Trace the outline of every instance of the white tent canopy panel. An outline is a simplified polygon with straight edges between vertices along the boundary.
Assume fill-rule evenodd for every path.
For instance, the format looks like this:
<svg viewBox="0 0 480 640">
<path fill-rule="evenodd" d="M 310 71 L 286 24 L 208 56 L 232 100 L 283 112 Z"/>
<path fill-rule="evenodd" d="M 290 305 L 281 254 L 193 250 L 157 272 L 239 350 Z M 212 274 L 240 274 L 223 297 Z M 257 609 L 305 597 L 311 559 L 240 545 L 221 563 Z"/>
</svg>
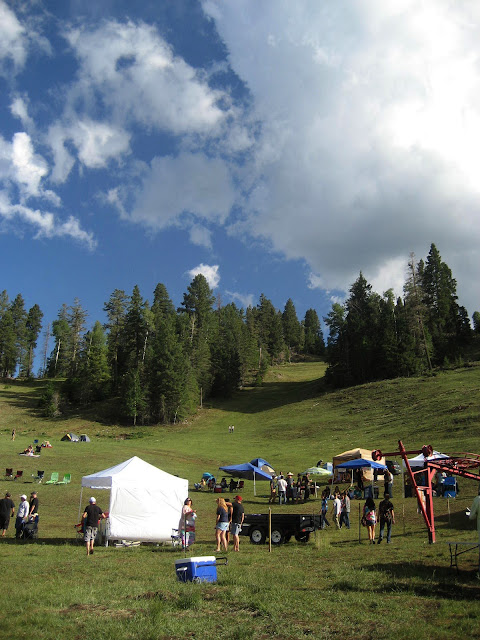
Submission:
<svg viewBox="0 0 480 640">
<path fill-rule="evenodd" d="M 110 490 L 109 516 L 109 528 L 108 539 L 113 540 L 117 539 L 154 542 L 171 541 L 172 530 L 177 528 L 185 498 L 188 496 L 188 480 L 171 475 L 146 462 L 136 456 L 126 461 L 108 469 L 82 477 L 82 488 L 87 487 L 93 490 Z"/>
</svg>

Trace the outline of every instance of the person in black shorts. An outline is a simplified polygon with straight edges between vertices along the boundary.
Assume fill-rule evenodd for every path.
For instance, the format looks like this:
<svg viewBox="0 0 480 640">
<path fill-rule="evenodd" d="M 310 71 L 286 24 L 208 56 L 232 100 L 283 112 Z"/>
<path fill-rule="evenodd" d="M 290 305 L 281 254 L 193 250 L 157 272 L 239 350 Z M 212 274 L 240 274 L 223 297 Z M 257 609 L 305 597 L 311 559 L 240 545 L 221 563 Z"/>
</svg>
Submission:
<svg viewBox="0 0 480 640">
<path fill-rule="evenodd" d="M 0 500 L 0 528 L 2 531 L 2 537 L 4 537 L 9 526 L 10 518 L 14 516 L 15 505 L 11 499 L 11 494 L 6 491 L 5 498 Z"/>
<path fill-rule="evenodd" d="M 232 532 L 234 547 L 234 551 L 239 551 L 239 535 L 244 519 L 244 508 L 242 504 L 242 497 L 238 495 L 235 496 L 232 508 L 231 533 Z"/>
<path fill-rule="evenodd" d="M 96 499 L 92 496 L 89 501 L 89 505 L 85 509 L 82 518 L 84 520 L 85 530 L 84 539 L 86 544 L 87 556 L 93 553 L 94 542 L 98 531 L 98 525 L 100 518 L 106 518 L 106 517 L 101 508 L 96 503 Z"/>
</svg>

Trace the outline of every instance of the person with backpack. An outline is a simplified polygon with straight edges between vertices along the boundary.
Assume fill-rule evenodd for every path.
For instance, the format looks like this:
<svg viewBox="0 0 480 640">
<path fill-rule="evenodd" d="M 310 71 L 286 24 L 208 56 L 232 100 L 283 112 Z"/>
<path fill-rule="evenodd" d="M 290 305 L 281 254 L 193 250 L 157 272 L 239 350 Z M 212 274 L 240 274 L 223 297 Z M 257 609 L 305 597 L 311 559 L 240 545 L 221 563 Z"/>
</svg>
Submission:
<svg viewBox="0 0 480 640">
<path fill-rule="evenodd" d="M 391 543 L 391 532 L 392 524 L 395 524 L 394 507 L 390 499 L 390 494 L 386 491 L 384 495 L 384 500 L 381 501 L 379 505 L 380 529 L 378 543 L 379 544 L 382 542 L 384 533 L 385 523 L 387 526 L 387 543 Z"/>
</svg>

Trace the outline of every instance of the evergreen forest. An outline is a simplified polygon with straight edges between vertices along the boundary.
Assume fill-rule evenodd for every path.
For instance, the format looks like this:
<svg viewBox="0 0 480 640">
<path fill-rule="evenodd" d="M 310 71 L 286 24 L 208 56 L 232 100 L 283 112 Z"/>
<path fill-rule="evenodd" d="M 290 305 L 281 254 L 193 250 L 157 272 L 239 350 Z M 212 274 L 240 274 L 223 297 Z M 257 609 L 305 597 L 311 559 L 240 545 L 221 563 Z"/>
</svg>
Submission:
<svg viewBox="0 0 480 640">
<path fill-rule="evenodd" d="M 117 288 L 103 306 L 107 321 L 87 323 L 88 313 L 76 298 L 72 305 L 63 304 L 55 320 L 45 324 L 39 304 L 27 311 L 21 293 L 11 302 L 6 291 L 0 294 L 0 364 L 3 377 L 32 378 L 35 349 L 41 366 L 37 376 L 62 382 L 48 385 L 42 399 L 42 410 L 46 416 L 59 416 L 66 407 L 86 406 L 94 402 L 109 400 L 116 420 L 138 424 L 174 423 L 186 419 L 209 397 L 227 398 L 243 386 L 260 385 L 270 365 L 305 357 L 325 357 L 327 364 L 326 383 L 333 387 L 351 386 L 375 380 L 418 375 L 452 364 L 463 363 L 477 348 L 480 332 L 480 312 L 473 312 L 473 329 L 466 309 L 458 304 L 456 280 L 433 243 L 427 258 L 418 262 L 411 254 L 402 297 L 396 299 L 391 289 L 380 295 L 374 291 L 361 272 L 352 286 L 344 304 L 334 303 L 324 322 L 328 332 L 326 345 L 317 311 L 309 309 L 300 321 L 291 298 L 280 312 L 263 293 L 257 305 L 242 310 L 232 303 L 223 306 L 213 293 L 203 275 L 197 275 L 190 284 L 179 308 L 175 307 L 164 284 L 157 284 L 151 302 L 143 297 L 137 285 L 130 294 Z M 38 342 L 43 328 L 43 348 Z"/>
</svg>

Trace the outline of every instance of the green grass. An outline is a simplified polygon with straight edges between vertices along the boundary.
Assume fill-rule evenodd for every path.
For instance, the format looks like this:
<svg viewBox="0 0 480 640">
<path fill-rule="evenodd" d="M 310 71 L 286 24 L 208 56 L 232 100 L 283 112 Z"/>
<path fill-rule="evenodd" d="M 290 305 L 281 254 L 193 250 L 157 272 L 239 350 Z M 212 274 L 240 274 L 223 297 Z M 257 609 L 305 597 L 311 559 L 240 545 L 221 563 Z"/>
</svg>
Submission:
<svg viewBox="0 0 480 640">
<path fill-rule="evenodd" d="M 202 638 L 276 638 L 280 639 L 348 637 L 363 639 L 449 638 L 452 634 L 478 636 L 480 632 L 480 582 L 476 578 L 476 555 L 463 555 L 458 576 L 449 566 L 447 539 L 472 540 L 476 537 L 463 513 L 478 489 L 473 481 L 463 481 L 457 500 L 435 499 L 437 544 L 430 545 L 414 499 L 401 500 L 397 485 L 394 498 L 397 518 L 392 545 L 367 546 L 363 529 L 359 545 L 358 504 L 352 503 L 352 529 L 320 532 L 306 545 L 291 543 L 268 551 L 268 546 L 255 547 L 242 537 L 240 554 L 229 553 L 229 565 L 218 568 L 218 584 L 179 584 L 175 577 L 174 560 L 182 556 L 182 551 L 147 545 L 130 549 L 97 548 L 93 557 L 87 559 L 84 548 L 75 544 L 73 524 L 78 521 L 81 477 L 136 455 L 169 472 L 188 478 L 191 487 L 204 470 L 216 473 L 219 465 L 264 457 L 279 470 L 296 472 L 353 446 L 394 451 L 400 438 L 409 450 L 431 443 L 438 450 L 480 452 L 480 366 L 471 366 L 423 378 L 401 379 L 330 392 L 323 385 L 323 362 L 289 364 L 271 370 L 263 387 L 243 390 L 231 400 L 205 407 L 186 423 L 167 427 L 121 427 L 98 419 L 98 408 L 52 420 L 40 418 L 36 408 L 43 384 L 13 384 L 0 386 L 0 471 L 12 466 L 24 470 L 26 481 L 39 469 L 73 474 L 70 486 L 48 486 L 0 480 L 0 494 L 10 489 L 17 504 L 19 494 L 38 487 L 41 506 L 40 541 L 33 544 L 14 544 L 12 523 L 6 540 L 0 541 L 3 586 L 0 601 L 5 637 L 46 639 L 71 638 L 133 639 Z M 198 556 L 213 554 L 215 495 L 193 491 L 198 541 L 191 553 Z M 257 482 L 257 497 L 248 481 L 243 493 L 247 512 L 266 511 L 266 484 Z M 54 447 L 43 452 L 41 458 L 23 458 L 16 454 L 34 439 L 50 439 Z M 59 442 L 66 431 L 90 434 L 91 444 L 75 444 Z M 280 507 L 289 511 L 318 512 L 318 499 L 304 505 Z M 97 492 L 98 504 L 106 509 L 108 494 Z M 9 438 L 13 426 L 18 430 L 15 443 Z M 228 434 L 229 424 L 235 424 L 235 434 Z M 82 508 L 89 496 L 83 495 Z"/>
</svg>

